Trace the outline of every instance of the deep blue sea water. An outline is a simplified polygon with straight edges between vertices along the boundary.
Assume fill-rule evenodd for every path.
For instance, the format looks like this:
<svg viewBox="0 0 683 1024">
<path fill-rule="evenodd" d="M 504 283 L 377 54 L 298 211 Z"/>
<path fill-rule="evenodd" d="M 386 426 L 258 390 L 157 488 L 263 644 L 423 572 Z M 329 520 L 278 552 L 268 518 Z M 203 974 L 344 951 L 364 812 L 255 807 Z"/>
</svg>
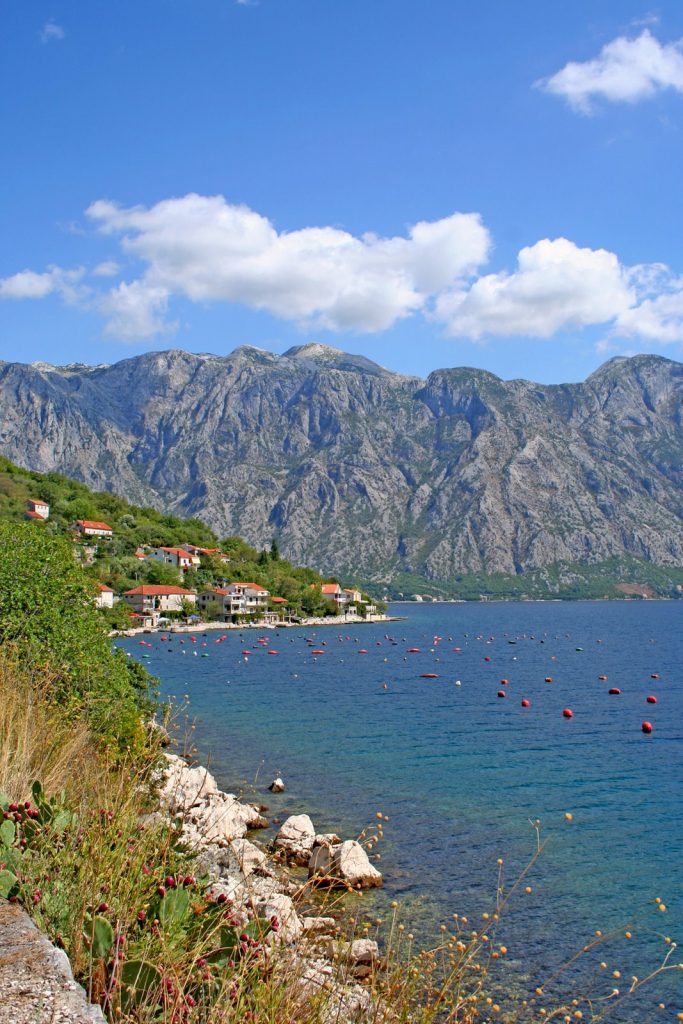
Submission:
<svg viewBox="0 0 683 1024">
<path fill-rule="evenodd" d="M 574 984 L 585 987 L 602 956 L 629 976 L 666 949 L 654 931 L 683 940 L 683 812 L 683 603 L 583 603 L 399 604 L 391 610 L 407 619 L 385 624 L 327 628 L 229 632 L 227 641 L 216 643 L 217 633 L 162 642 L 155 634 L 148 649 L 129 639 L 123 645 L 134 657 L 147 652 L 146 666 L 161 679 L 163 696 L 188 694 L 200 758 L 209 761 L 223 789 L 254 788 L 275 818 L 306 810 L 319 830 L 356 835 L 381 812 L 391 818 L 379 849 L 386 887 L 365 900 L 377 911 L 398 897 L 417 936 L 427 943 L 455 910 L 473 920 L 492 907 L 499 857 L 504 857 L 508 879 L 522 868 L 535 847 L 531 821 L 540 819 L 547 845 L 528 882 L 534 891 L 514 899 L 500 933 L 522 975 L 535 984 L 600 929 L 616 928 L 634 916 L 654 934 L 587 957 Z M 617 1022 L 673 1020 L 682 1007 L 681 973 L 670 972 L 657 986 L 608 1018 Z M 265 786 L 278 773 L 286 781 L 286 794 L 271 797 Z M 667 904 L 666 915 L 656 911 L 655 896 Z M 643 735 L 642 721 L 652 722 L 652 735 Z M 655 1009 L 661 997 L 668 1009 Z"/>
</svg>

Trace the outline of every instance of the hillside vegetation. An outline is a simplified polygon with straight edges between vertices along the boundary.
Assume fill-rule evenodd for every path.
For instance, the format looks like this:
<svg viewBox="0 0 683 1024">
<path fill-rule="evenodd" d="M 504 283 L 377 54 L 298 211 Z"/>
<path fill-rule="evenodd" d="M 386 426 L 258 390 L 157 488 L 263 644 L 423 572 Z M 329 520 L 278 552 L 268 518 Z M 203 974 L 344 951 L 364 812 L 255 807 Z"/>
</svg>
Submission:
<svg viewBox="0 0 683 1024">
<path fill-rule="evenodd" d="M 164 514 L 152 508 L 134 506 L 110 492 L 93 492 L 83 484 L 55 473 L 43 474 L 21 468 L 0 457 L 0 523 L 23 523 L 27 499 L 44 499 L 51 507 L 48 521 L 34 524 L 35 530 L 48 536 L 73 539 L 73 524 L 80 519 L 103 521 L 113 529 L 113 538 L 81 546 L 87 575 L 95 581 L 110 585 L 118 595 L 141 584 L 179 584 L 179 573 L 171 566 L 134 557 L 139 549 L 190 544 L 209 549 L 218 549 L 231 560 L 226 563 L 216 556 L 203 556 L 200 568 L 184 573 L 182 585 L 189 590 L 207 588 L 226 576 L 232 580 L 254 582 L 286 600 L 288 609 L 297 614 L 326 615 L 336 610 L 321 594 L 322 576 L 312 569 L 296 566 L 281 557 L 276 542 L 260 552 L 238 537 L 231 536 L 220 539 L 201 521 Z M 109 616 L 113 624 L 125 625 L 125 610 L 115 608 Z M 93 549 L 85 554 L 84 547 Z"/>
</svg>

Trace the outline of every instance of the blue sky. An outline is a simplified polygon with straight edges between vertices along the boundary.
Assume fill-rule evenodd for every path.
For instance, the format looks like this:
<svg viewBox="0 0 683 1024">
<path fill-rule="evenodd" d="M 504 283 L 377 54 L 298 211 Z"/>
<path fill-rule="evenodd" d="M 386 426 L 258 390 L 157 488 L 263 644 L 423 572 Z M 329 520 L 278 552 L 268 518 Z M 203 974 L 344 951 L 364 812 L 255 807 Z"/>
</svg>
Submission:
<svg viewBox="0 0 683 1024">
<path fill-rule="evenodd" d="M 460 2 L 456 0 L 123 0 L 39 0 L 0 7 L 0 82 L 3 152 L 0 203 L 0 359 L 110 362 L 152 349 L 175 347 L 223 354 L 244 343 L 277 351 L 313 340 L 365 355 L 393 369 L 423 376 L 439 366 L 477 365 L 506 377 L 522 376 L 547 382 L 582 379 L 609 356 L 650 350 L 680 360 L 683 352 L 683 205 L 680 200 L 683 152 L 683 4 L 668 1 L 651 8 L 635 2 Z"/>
</svg>

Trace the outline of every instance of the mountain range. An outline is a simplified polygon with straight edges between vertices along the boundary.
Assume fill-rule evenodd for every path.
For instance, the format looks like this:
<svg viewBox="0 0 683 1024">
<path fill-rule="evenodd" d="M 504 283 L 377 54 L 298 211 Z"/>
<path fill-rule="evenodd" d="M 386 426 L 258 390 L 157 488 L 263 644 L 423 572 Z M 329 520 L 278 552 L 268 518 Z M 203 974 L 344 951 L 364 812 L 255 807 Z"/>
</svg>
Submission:
<svg viewBox="0 0 683 1024">
<path fill-rule="evenodd" d="M 292 560 L 360 579 L 388 582 L 407 575 L 438 582 L 463 574 L 523 574 L 559 563 L 590 565 L 628 556 L 661 566 L 683 566 L 683 364 L 653 355 L 611 359 L 580 384 L 543 385 L 523 380 L 504 381 L 489 372 L 467 368 L 435 370 L 426 380 L 393 373 L 366 359 L 315 343 L 291 349 L 280 357 L 245 345 L 227 356 L 168 351 L 150 353 L 105 366 L 0 363 L 0 453 L 29 469 L 63 474 L 173 514 L 199 517 L 221 535 L 238 534 L 260 548 L 276 537 L 284 554 Z"/>
</svg>

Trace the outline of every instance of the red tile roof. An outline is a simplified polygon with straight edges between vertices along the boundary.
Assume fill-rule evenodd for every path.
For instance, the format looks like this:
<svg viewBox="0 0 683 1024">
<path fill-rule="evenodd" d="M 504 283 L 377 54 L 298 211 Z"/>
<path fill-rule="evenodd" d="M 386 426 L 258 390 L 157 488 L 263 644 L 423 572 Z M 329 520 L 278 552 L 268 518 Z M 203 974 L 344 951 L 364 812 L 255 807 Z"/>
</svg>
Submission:
<svg viewBox="0 0 683 1024">
<path fill-rule="evenodd" d="M 240 587 L 252 589 L 262 593 L 268 593 L 267 589 L 260 585 L 254 583 L 241 581 L 236 581 L 231 584 L 232 587 Z"/>
<path fill-rule="evenodd" d="M 284 598 L 279 596 L 271 596 L 271 601 L 274 603 L 287 603 L 287 599 Z"/>
<path fill-rule="evenodd" d="M 101 593 L 113 593 L 113 589 L 108 586 L 104 584 L 98 582 L 97 586 Z"/>
<path fill-rule="evenodd" d="M 78 520 L 76 525 L 84 529 L 90 529 L 103 530 L 113 532 L 112 528 L 104 522 L 100 521 Z"/>
<path fill-rule="evenodd" d="M 180 558 L 191 559 L 193 555 L 188 551 L 182 548 L 176 547 L 165 547 L 163 546 L 158 549 L 165 552 L 174 554 Z"/>
<path fill-rule="evenodd" d="M 27 500 L 27 504 L 40 505 L 44 506 L 49 507 L 49 503 L 47 501 L 40 499 L 35 499 L 29 498 Z"/>
<path fill-rule="evenodd" d="M 28 510 L 23 513 L 28 518 L 41 521 L 45 521 L 45 517 L 39 513 L 34 511 Z"/>
<path fill-rule="evenodd" d="M 321 585 L 321 590 L 322 594 L 335 594 L 340 593 L 340 589 L 339 584 L 333 583 L 326 583 Z"/>
<path fill-rule="evenodd" d="M 136 596 L 138 595 L 145 596 L 180 595 L 187 596 L 194 596 L 194 592 L 174 585 L 159 585 L 145 584 L 132 589 L 126 592 L 124 596 Z"/>
</svg>

